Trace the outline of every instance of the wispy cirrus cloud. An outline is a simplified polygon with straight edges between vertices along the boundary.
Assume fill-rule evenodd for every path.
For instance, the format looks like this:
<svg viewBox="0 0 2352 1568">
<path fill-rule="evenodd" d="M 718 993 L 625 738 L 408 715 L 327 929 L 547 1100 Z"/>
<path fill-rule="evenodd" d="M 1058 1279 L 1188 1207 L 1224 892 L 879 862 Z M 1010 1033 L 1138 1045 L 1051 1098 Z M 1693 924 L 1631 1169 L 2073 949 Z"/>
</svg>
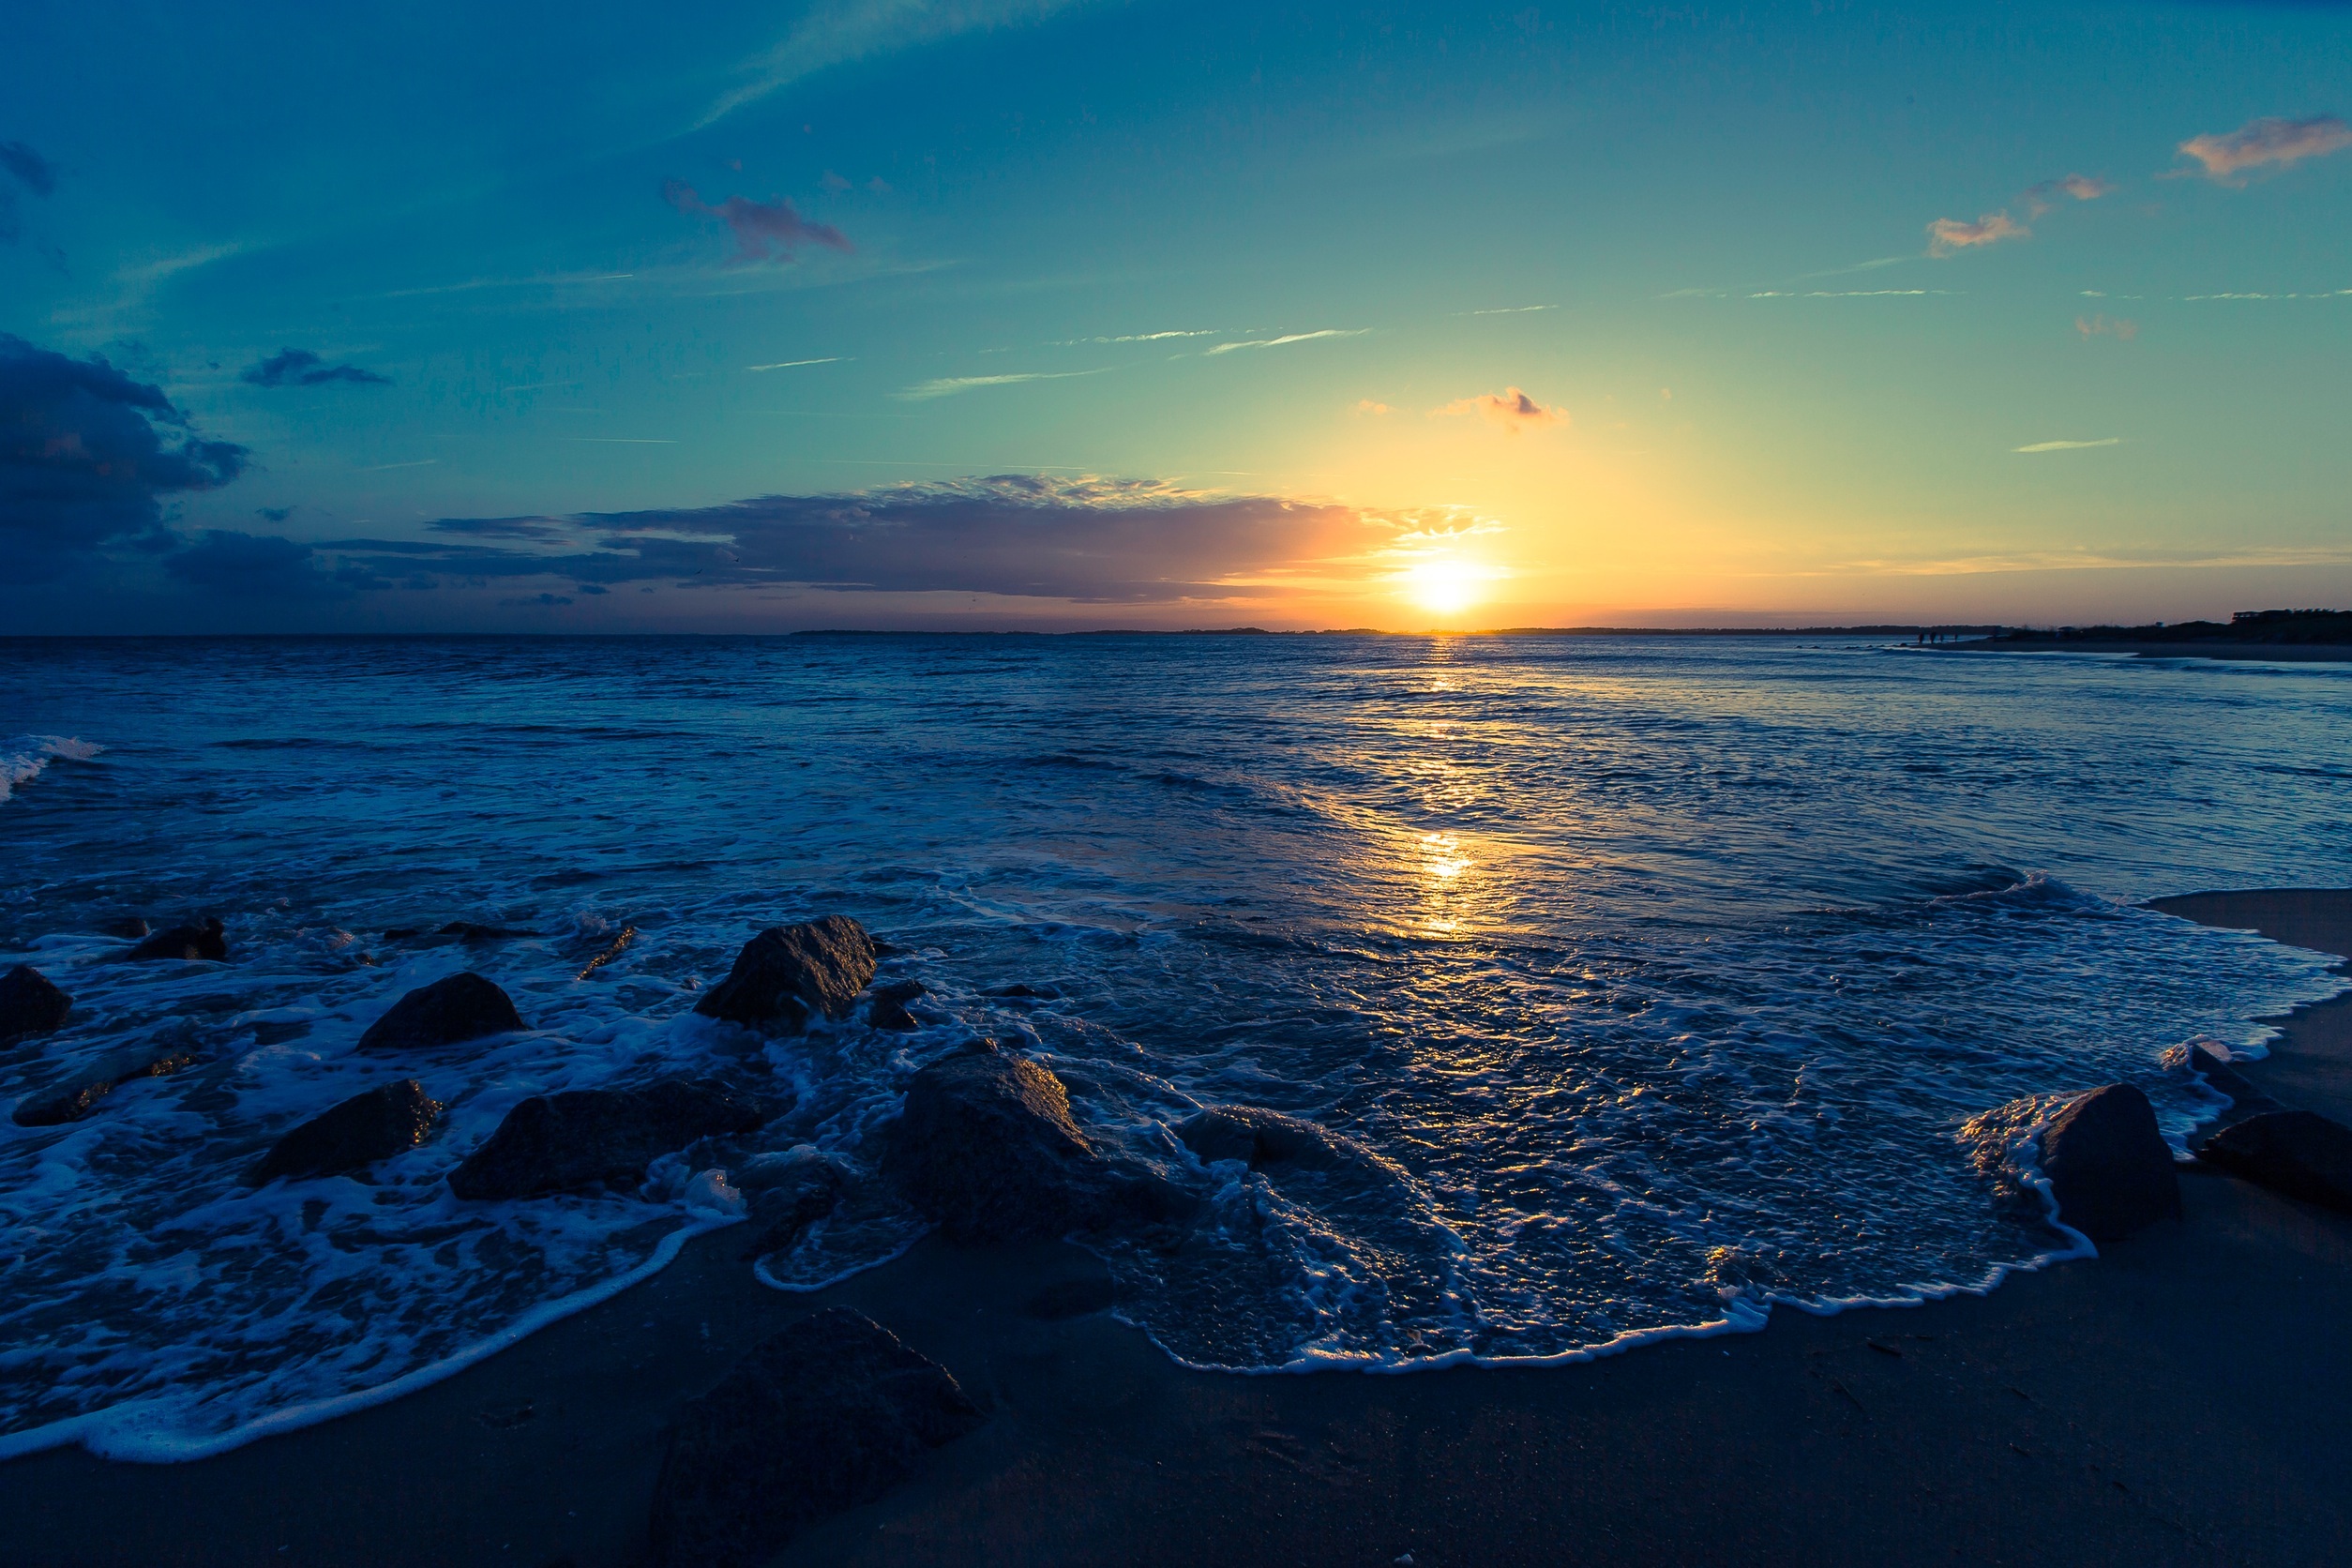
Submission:
<svg viewBox="0 0 2352 1568">
<path fill-rule="evenodd" d="M 1175 329 L 1126 335 L 1108 336 L 1055 340 L 1050 346 L 1076 346 L 1091 344 L 1110 344 L 1158 341 L 1214 336 L 1218 329 Z"/>
<path fill-rule="evenodd" d="M 738 247 L 733 262 L 739 264 L 773 260 L 792 261 L 797 250 L 813 244 L 850 253 L 855 247 L 837 227 L 803 220 L 790 202 L 778 197 L 763 204 L 733 195 L 715 206 L 702 201 L 693 187 L 672 178 L 662 183 L 661 197 L 677 210 L 694 216 L 720 219 L 727 223 Z"/>
<path fill-rule="evenodd" d="M 2015 453 L 2029 454 L 2066 450 L 2077 450 L 2116 446 L 2122 444 L 2121 438 L 2103 438 L 2091 440 L 2053 440 L 2021 445 L 2012 449 Z"/>
<path fill-rule="evenodd" d="M 1570 415 L 1564 408 L 1543 405 L 1515 384 L 1499 393 L 1489 393 L 1457 400 L 1430 411 L 1432 416 L 1458 416 L 1476 415 L 1515 436 L 1525 430 L 1570 424 Z"/>
<path fill-rule="evenodd" d="M 964 34 L 1032 24 L 1086 0 L 834 0 L 810 10 L 776 46 L 743 68 L 744 81 L 714 100 L 695 126 L 699 129 L 797 81 L 832 67 L 887 54 Z"/>
<path fill-rule="evenodd" d="M 1367 334 L 1371 329 L 1325 329 L 1284 335 L 1272 338 L 1222 342 L 1206 350 L 1206 354 L 1216 355 L 1237 351 L 1279 346 L 1321 339 L 1351 338 Z"/>
<path fill-rule="evenodd" d="M 1010 373 L 990 375 L 938 378 L 905 388 L 895 395 L 903 400 L 923 401 L 988 387 L 1046 380 L 1071 379 L 1106 373 L 1104 369 L 1078 371 Z"/>
<path fill-rule="evenodd" d="M 2261 117 L 2229 133 L 2197 135 L 2179 143 L 2178 152 L 2201 166 L 2200 170 L 2174 170 L 2174 177 L 2199 173 L 2217 183 L 2243 187 L 2249 171 L 2266 168 L 2284 168 L 2304 159 L 2330 154 L 2352 145 L 2352 127 L 2336 115 L 2315 115 L 2299 119 Z"/>
<path fill-rule="evenodd" d="M 745 369 L 751 372 L 761 372 L 792 368 L 845 362 L 844 356 L 826 356 L 746 366 Z"/>
</svg>

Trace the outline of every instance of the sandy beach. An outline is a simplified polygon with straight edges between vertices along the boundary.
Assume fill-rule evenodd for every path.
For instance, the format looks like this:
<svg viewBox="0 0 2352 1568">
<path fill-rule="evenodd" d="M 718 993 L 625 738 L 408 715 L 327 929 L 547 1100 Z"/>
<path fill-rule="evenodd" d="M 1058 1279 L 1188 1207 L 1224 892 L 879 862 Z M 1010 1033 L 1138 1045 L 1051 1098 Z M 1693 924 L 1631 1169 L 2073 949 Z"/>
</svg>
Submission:
<svg viewBox="0 0 2352 1568">
<path fill-rule="evenodd" d="M 2314 1563 L 2338 1560 L 2352 1526 L 2341 1459 L 2352 1450 L 2352 1344 L 2341 1330 L 2352 1282 L 2352 1221 L 2217 1174 L 2184 1177 L 2187 1217 L 1975 1298 L 1820 1318 L 1781 1309 L 1764 1333 L 1671 1342 L 1590 1364 L 1540 1369 L 1242 1377 L 1188 1373 L 1093 1304 L 1108 1289 L 1100 1265 L 1070 1245 L 964 1251 L 937 1241 L 821 1295 L 792 1297 L 759 1287 L 722 1229 L 649 1282 L 412 1397 L 195 1464 L 143 1467 L 57 1450 L 0 1466 L 0 1561 L 8 1564 L 627 1564 L 638 1554 L 669 1413 L 776 1327 L 826 1304 L 857 1306 L 948 1367 L 989 1414 L 985 1427 L 936 1453 L 909 1485 L 801 1535 L 777 1560 L 786 1563 L 1453 1563 L 1924 1562 Z M 2286 1103 L 2352 1119 L 2352 997 L 2304 1010 L 2250 1078 Z M 2164 900 L 2173 913 L 2352 957 L 2352 892 L 2271 890 Z"/>
</svg>

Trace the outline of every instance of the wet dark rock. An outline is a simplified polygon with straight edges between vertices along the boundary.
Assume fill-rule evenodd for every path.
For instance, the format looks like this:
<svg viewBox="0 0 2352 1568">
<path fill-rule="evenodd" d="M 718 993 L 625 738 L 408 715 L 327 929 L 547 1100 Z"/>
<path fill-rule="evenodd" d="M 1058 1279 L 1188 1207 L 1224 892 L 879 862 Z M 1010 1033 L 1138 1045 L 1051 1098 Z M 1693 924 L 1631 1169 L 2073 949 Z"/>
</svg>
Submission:
<svg viewBox="0 0 2352 1568">
<path fill-rule="evenodd" d="M 363 1050 L 410 1050 L 433 1048 L 526 1028 L 504 989 L 476 972 L 463 972 L 406 993 L 361 1036 L 357 1047 Z"/>
<path fill-rule="evenodd" d="M 900 1032 L 912 1031 L 919 1027 L 919 1021 L 907 1010 L 905 1003 L 927 992 L 921 982 L 910 978 L 873 987 L 867 1018 L 868 1025 L 878 1029 Z"/>
<path fill-rule="evenodd" d="M 1033 986 L 1027 983 L 1014 982 L 986 988 L 979 993 L 986 997 L 1002 1000 L 1058 1000 L 1062 994 L 1051 986 Z"/>
<path fill-rule="evenodd" d="M 2284 1110 L 2256 1115 L 2223 1128 L 2201 1145 L 2199 1157 L 2208 1164 L 2303 1200 L 2352 1214 L 2352 1128 L 2308 1110 Z"/>
<path fill-rule="evenodd" d="M 285 1134 L 249 1175 L 248 1182 L 257 1185 L 280 1177 L 298 1179 L 341 1173 L 383 1160 L 424 1142 L 444 1107 L 428 1096 L 417 1079 L 406 1079 L 351 1097 Z"/>
<path fill-rule="evenodd" d="M 791 1248 L 808 1227 L 827 1216 L 839 1203 L 846 1178 L 841 1168 L 820 1155 L 795 1160 L 772 1184 L 753 1185 L 761 1172 L 745 1170 L 737 1182 L 746 1194 L 752 1238 L 741 1255 L 746 1261 Z"/>
<path fill-rule="evenodd" d="M 624 927 L 610 943 L 590 958 L 577 973 L 576 978 L 585 980 L 599 969 L 618 959 L 634 942 L 639 933 L 637 928 L 632 926 Z"/>
<path fill-rule="evenodd" d="M 814 1016 L 839 1018 L 848 1015 L 856 996 L 872 979 L 875 962 L 872 942 L 855 919 L 836 915 L 811 922 L 768 928 L 743 946 L 726 979 L 710 988 L 694 1008 L 698 1014 L 757 1028 L 788 1033 L 805 1028 Z"/>
<path fill-rule="evenodd" d="M 102 923 L 99 928 L 101 934 L 112 937 L 133 940 L 147 937 L 152 927 L 143 917 L 133 915 L 115 918 Z"/>
<path fill-rule="evenodd" d="M 985 1043 L 926 1065 L 909 1084 L 903 1115 L 891 1132 L 884 1166 L 910 1202 L 955 1241 L 972 1243 L 1050 1238 L 1079 1229 L 1142 1227 L 1189 1217 L 1195 1199 L 1149 1171 L 1102 1154 L 1071 1118 L 1065 1085 L 1045 1067 Z"/>
<path fill-rule="evenodd" d="M 1207 1106 L 1176 1128 L 1179 1138 L 1204 1161 L 1239 1160 L 1259 1170 L 1276 1164 L 1319 1170 L 1337 1169 L 1353 1163 L 1345 1146 L 1332 1133 L 1315 1123 L 1263 1108 L 1236 1105 Z"/>
<path fill-rule="evenodd" d="M 2128 1084 L 2112 1084 L 2076 1097 L 2053 1118 L 2042 1135 L 2042 1166 L 2058 1207 L 2060 1220 L 2098 1243 L 2118 1240 L 2161 1218 L 2180 1218 L 2182 1210 L 2173 1154 L 2158 1128 L 2152 1108 L 2141 1089 Z"/>
<path fill-rule="evenodd" d="M 125 957 L 131 960 L 173 959 L 223 961 L 227 956 L 223 923 L 217 916 L 205 920 L 202 926 L 179 926 L 150 935 L 136 943 Z"/>
<path fill-rule="evenodd" d="M 635 1089 L 573 1091 L 525 1099 L 509 1112 L 496 1130 L 449 1174 L 451 1191 L 464 1199 L 515 1199 L 609 1185 L 629 1188 L 642 1183 L 651 1161 L 705 1138 L 749 1132 L 768 1119 L 757 1106 L 716 1082 L 671 1079 Z"/>
<path fill-rule="evenodd" d="M 93 1070 L 67 1085 L 20 1104 L 11 1117 L 17 1124 L 27 1126 L 57 1125 L 80 1120 L 116 1089 L 142 1078 L 169 1076 L 197 1062 L 200 1053 L 184 1044 L 153 1046 L 117 1053 L 101 1061 Z"/>
<path fill-rule="evenodd" d="M 2227 1116 L 2232 1121 L 2284 1108 L 2279 1102 L 2260 1090 L 2229 1064 L 2200 1047 L 2191 1047 L 2187 1063 L 2203 1076 L 2208 1086 L 2232 1101 Z"/>
<path fill-rule="evenodd" d="M 30 966 L 18 965 L 0 977 L 0 1046 L 24 1037 L 51 1033 L 63 1025 L 71 1009 L 71 997 Z"/>
<path fill-rule="evenodd" d="M 751 1351 L 710 1392 L 687 1403 L 678 1414 L 656 1487 L 650 1517 L 650 1560 L 656 1568 L 755 1568 L 804 1529 L 835 1514 L 874 1500 L 909 1476 L 924 1455 L 976 1428 L 984 1418 L 952 1376 L 861 1314 L 837 1306 L 779 1331 Z"/>
</svg>

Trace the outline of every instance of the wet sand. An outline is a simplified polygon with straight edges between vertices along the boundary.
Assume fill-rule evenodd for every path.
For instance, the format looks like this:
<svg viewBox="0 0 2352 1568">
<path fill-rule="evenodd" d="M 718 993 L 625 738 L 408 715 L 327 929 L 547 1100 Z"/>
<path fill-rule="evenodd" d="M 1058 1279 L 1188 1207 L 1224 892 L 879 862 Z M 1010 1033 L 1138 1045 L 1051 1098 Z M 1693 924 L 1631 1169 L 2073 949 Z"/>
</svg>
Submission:
<svg viewBox="0 0 2352 1568">
<path fill-rule="evenodd" d="M 2188 1217 L 1975 1298 L 1819 1319 L 1783 1309 L 1765 1333 L 1669 1343 L 1569 1368 L 1241 1378 L 1184 1372 L 1106 1313 L 1050 1319 L 1032 1308 L 1047 1286 L 1104 1276 L 1073 1246 L 970 1251 L 935 1243 L 820 1296 L 786 1297 L 752 1281 L 732 1231 L 713 1233 L 651 1281 L 411 1398 L 191 1465 L 135 1467 L 61 1450 L 0 1465 L 0 1564 L 626 1564 L 637 1552 L 668 1413 L 767 1332 L 822 1304 L 864 1309 L 954 1372 L 992 1415 L 982 1430 L 937 1453 L 907 1486 L 796 1539 L 778 1563 L 1148 1563 L 1416 1564 L 2025 1562 L 2315 1564 L 2340 1560 L 2351 1534 L 2352 1221 L 2217 1175 L 2183 1178 Z M 2352 1121 L 2352 997 L 2305 1010 L 2253 1078 L 2280 1099 Z M 2288 891 L 2167 899 L 2173 912 L 2352 956 L 2352 892 Z"/>
</svg>

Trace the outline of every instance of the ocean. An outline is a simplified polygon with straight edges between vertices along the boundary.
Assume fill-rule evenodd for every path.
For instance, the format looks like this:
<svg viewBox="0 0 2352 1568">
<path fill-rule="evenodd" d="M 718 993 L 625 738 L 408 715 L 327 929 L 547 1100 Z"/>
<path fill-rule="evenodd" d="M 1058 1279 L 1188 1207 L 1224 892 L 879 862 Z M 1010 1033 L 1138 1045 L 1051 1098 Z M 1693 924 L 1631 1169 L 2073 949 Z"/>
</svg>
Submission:
<svg viewBox="0 0 2352 1568">
<path fill-rule="evenodd" d="M 13 1108 L 128 1048 L 176 1045 L 194 1064 L 119 1088 L 79 1123 L 0 1132 L 0 1456 L 71 1440 L 121 1458 L 189 1458 L 415 1387 L 645 1275 L 691 1235 L 740 1217 L 727 1180 L 663 1160 L 638 1192 L 468 1204 L 445 1176 L 524 1096 L 682 1074 L 756 1078 L 796 1095 L 761 1147 L 813 1150 L 849 1173 L 852 1197 L 761 1277 L 807 1290 L 897 1254 L 923 1233 L 869 1167 L 907 1078 L 977 1033 L 1025 1047 L 1065 1078 L 1081 1121 L 1202 1197 L 1204 1217 L 1180 1246 L 1101 1243 L 1121 1315 L 1185 1364 L 1251 1372 L 1572 1360 L 1667 1334 L 1761 1328 L 1772 1310 L 1930 1299 L 2082 1249 L 2035 1189 L 2029 1133 L 2057 1096 L 2121 1078 L 2144 1086 L 2178 1140 L 2217 1104 L 2173 1063 L 2189 1041 L 2259 1052 L 2276 1015 L 2343 988 L 2319 957 L 2139 908 L 2164 893 L 2352 881 L 2352 671 L 2325 666 L 1947 653 L 1835 638 L 835 635 L 772 639 L 0 641 L 0 965 L 33 963 L 77 999 L 66 1031 L 0 1050 L 0 1108 Z M 892 943 L 882 974 L 925 986 L 912 1034 L 848 1021 L 763 1042 L 689 1012 L 758 928 L 839 912 Z M 248 1187 L 240 1176 L 290 1125 L 354 1093 L 409 1075 L 450 1107 L 432 1140 L 368 1175 Z M 509 990 L 530 1028 L 475 1053 L 359 1058 L 357 1035 L 405 990 L 470 967 Z M 1365 1151 L 1336 1172 L 1203 1166 L 1168 1131 L 1198 1106 L 1229 1101 L 1311 1118 Z M 124 964 L 111 921 L 221 916 L 229 962 Z M 472 944 L 430 935 L 454 920 L 526 933 Z"/>
</svg>

